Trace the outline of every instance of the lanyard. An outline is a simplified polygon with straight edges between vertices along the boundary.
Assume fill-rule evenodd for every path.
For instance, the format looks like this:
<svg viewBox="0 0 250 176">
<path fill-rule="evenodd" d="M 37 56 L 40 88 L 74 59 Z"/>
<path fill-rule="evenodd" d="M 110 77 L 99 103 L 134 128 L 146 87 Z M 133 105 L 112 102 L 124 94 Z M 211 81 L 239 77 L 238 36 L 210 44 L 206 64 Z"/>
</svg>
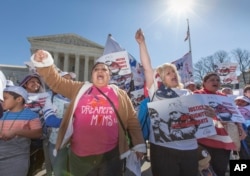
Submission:
<svg viewBox="0 0 250 176">
<path fill-rule="evenodd" d="M 2 132 L 4 125 L 4 123 L 9 113 L 9 111 L 7 111 L 4 115 L 3 120 L 2 118 L 2 123 L 0 131 L 0 134 Z M 15 118 L 12 122 L 12 123 L 9 128 L 8 130 L 11 130 L 15 122 L 21 114 L 22 114 L 23 110 L 17 114 Z"/>
</svg>

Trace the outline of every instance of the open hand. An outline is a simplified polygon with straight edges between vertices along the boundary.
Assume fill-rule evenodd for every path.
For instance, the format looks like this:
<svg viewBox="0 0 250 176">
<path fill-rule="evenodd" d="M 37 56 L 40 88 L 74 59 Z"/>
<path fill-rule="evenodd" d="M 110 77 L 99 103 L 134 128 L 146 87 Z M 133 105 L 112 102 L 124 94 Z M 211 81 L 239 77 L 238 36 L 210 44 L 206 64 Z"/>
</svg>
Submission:
<svg viewBox="0 0 250 176">
<path fill-rule="evenodd" d="M 216 117 L 216 113 L 214 109 L 212 107 L 205 105 L 204 111 L 206 116 L 211 117 L 211 118 Z"/>
</svg>

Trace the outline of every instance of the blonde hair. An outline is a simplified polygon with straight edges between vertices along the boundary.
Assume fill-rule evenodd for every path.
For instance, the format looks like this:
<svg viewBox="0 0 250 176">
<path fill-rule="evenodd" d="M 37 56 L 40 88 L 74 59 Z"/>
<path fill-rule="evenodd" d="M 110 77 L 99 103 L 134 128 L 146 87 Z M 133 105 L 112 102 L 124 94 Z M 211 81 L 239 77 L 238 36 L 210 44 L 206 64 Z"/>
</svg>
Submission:
<svg viewBox="0 0 250 176">
<path fill-rule="evenodd" d="M 161 65 L 162 66 L 157 67 L 156 71 L 159 75 L 162 81 L 165 86 L 168 86 L 166 82 L 165 81 L 165 77 L 167 70 L 168 70 L 172 69 L 175 73 L 177 77 L 178 86 L 177 84 L 176 88 L 182 88 L 184 87 L 182 83 L 181 82 L 181 78 L 179 74 L 175 65 L 170 63 L 165 63 Z"/>
</svg>

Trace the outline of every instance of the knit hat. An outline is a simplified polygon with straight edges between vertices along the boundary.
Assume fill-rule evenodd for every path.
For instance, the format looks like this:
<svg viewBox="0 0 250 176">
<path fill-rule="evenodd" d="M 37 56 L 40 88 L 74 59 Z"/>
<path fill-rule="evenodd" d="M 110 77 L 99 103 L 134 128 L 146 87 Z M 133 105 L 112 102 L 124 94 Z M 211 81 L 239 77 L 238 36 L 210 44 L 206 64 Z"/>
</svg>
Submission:
<svg viewBox="0 0 250 176">
<path fill-rule="evenodd" d="M 44 92 L 45 91 L 45 87 L 44 83 L 41 78 L 37 73 L 32 73 L 34 74 L 30 74 L 28 75 L 23 79 L 19 85 L 20 86 L 24 88 L 25 88 L 24 85 L 32 78 L 37 78 L 40 82 L 40 86 L 41 84 L 39 92 Z"/>
<path fill-rule="evenodd" d="M 4 90 L 4 92 L 13 92 L 21 96 L 22 96 L 26 103 L 28 99 L 28 93 L 27 92 L 23 87 L 19 86 L 8 86 L 10 87 L 6 87 Z"/>
</svg>

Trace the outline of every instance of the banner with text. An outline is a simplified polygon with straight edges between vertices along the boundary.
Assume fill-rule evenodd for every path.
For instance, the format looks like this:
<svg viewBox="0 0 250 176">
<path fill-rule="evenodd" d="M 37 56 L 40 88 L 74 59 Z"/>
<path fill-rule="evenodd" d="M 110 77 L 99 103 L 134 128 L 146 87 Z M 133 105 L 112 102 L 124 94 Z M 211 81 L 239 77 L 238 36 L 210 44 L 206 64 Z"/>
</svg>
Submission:
<svg viewBox="0 0 250 176">
<path fill-rule="evenodd" d="M 215 111 L 218 117 L 224 121 L 229 122 L 244 122 L 244 119 L 235 104 L 231 98 L 225 96 L 213 95 L 194 94 L 192 95 L 184 96 L 180 97 L 157 101 L 148 103 L 148 108 L 150 116 L 153 134 L 154 141 L 162 143 L 175 141 L 180 140 L 186 140 L 194 138 L 200 138 L 210 136 L 216 134 L 212 118 L 206 116 L 204 111 L 205 105 L 211 106 Z"/>
<path fill-rule="evenodd" d="M 227 63 L 222 63 L 215 65 L 215 70 L 219 75 L 222 83 L 225 84 L 236 84 L 238 83 L 237 74 L 236 76 L 236 71 L 238 64 L 236 63 L 231 63 L 225 62 Z"/>
</svg>

